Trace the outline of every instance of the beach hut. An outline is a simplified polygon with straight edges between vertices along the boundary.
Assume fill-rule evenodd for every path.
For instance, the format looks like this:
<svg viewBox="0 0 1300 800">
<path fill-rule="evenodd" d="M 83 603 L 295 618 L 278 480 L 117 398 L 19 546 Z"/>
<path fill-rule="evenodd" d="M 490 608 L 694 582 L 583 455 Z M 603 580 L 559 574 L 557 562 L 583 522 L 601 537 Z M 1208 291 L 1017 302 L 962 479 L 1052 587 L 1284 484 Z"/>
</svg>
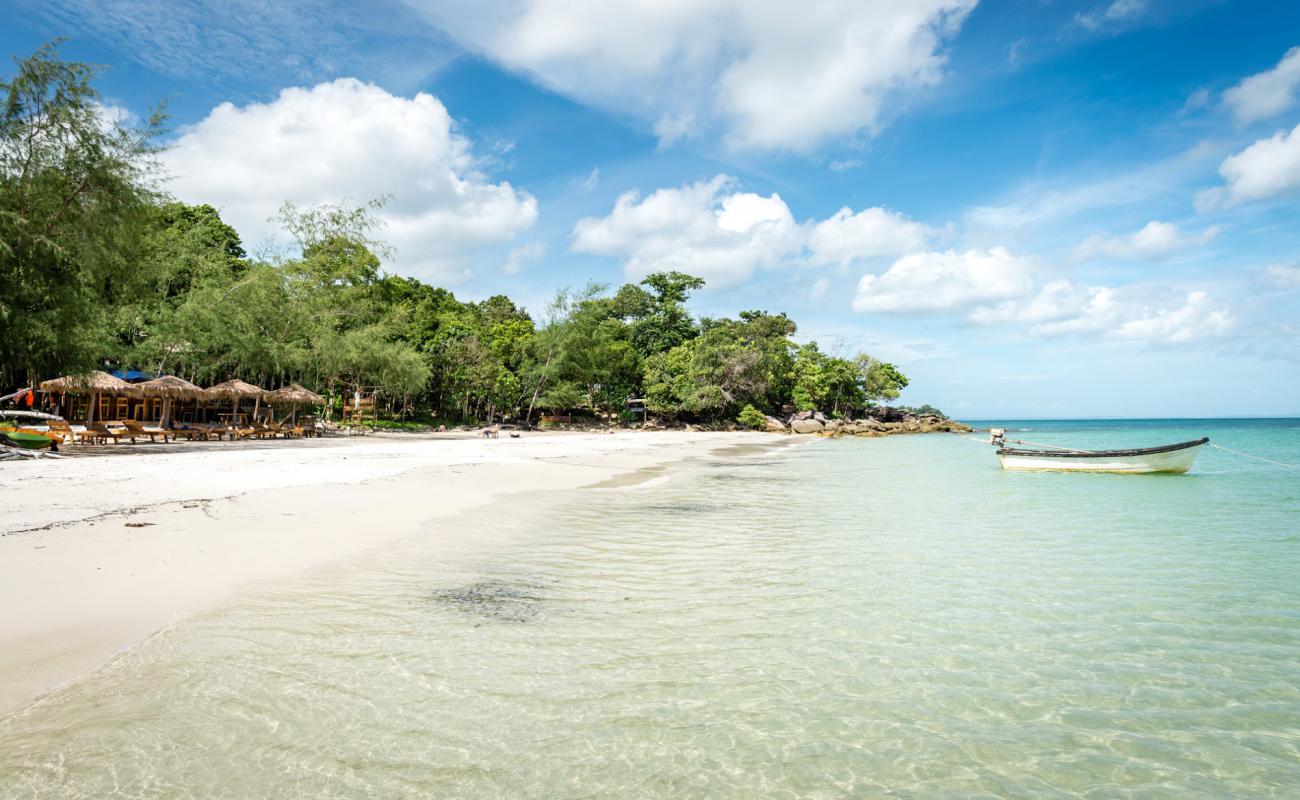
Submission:
<svg viewBox="0 0 1300 800">
<path fill-rule="evenodd" d="M 71 395 L 89 395 L 90 399 L 86 422 L 93 422 L 99 398 L 103 395 L 133 397 L 141 396 L 136 386 L 102 371 L 93 371 L 82 375 L 66 376 L 45 381 L 40 385 L 41 391 Z"/>
<path fill-rule="evenodd" d="M 144 397 L 157 397 L 162 398 L 163 402 L 160 425 L 165 428 L 169 420 L 173 401 L 178 400 L 189 400 L 202 401 L 211 398 L 210 392 L 190 382 L 175 376 L 167 375 L 137 384 L 136 387 Z"/>
<path fill-rule="evenodd" d="M 254 399 L 254 416 L 256 416 L 261 401 L 267 393 L 261 388 L 237 379 L 233 379 L 207 388 L 210 398 L 229 400 L 232 404 L 232 424 L 238 421 L 238 410 L 240 402 L 248 397 Z"/>
<path fill-rule="evenodd" d="M 299 407 L 305 405 L 320 405 L 324 403 L 325 398 L 307 389 L 296 383 L 292 383 L 288 386 L 267 393 L 266 398 L 268 403 L 279 405 L 290 405 L 293 409 L 293 422 L 296 423 L 296 413 Z"/>
</svg>

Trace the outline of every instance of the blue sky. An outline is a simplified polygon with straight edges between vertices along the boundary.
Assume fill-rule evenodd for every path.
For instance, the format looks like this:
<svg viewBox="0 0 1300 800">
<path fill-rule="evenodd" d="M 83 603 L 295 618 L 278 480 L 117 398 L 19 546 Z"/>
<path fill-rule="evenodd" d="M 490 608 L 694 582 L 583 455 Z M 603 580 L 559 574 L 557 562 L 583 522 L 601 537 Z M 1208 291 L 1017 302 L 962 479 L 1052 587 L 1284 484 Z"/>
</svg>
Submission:
<svg viewBox="0 0 1300 800">
<path fill-rule="evenodd" d="M 307 204 L 392 195 L 383 213 L 397 254 L 389 267 L 477 299 L 503 291 L 540 313 L 556 287 L 636 279 L 650 271 L 677 268 L 709 279 L 692 306 L 705 315 L 754 308 L 786 311 L 827 350 L 868 352 L 897 362 L 914 380 L 904 399 L 969 417 L 1300 415 L 1300 48 L 1300 4 L 1287 2 L 974 0 L 641 3 L 588 0 L 389 0 L 364 5 L 308 0 L 289 8 L 247 0 L 17 0 L 6 5 L 0 39 L 8 53 L 23 55 L 53 36 L 64 36 L 63 55 L 106 65 L 99 87 L 114 114 L 140 116 L 165 99 L 172 117 L 169 190 L 183 201 L 214 203 L 256 251 L 281 246 L 267 218 L 284 199 Z"/>
</svg>

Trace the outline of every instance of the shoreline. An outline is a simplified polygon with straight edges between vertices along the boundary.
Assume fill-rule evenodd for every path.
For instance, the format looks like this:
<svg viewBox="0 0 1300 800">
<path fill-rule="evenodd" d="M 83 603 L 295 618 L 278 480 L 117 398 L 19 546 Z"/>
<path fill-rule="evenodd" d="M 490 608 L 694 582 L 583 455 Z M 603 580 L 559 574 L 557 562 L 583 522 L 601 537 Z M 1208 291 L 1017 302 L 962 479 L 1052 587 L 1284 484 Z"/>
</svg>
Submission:
<svg viewBox="0 0 1300 800">
<path fill-rule="evenodd" d="M 0 553 L 0 715 L 14 712 L 53 690 L 88 675 L 137 642 L 193 614 L 217 605 L 248 584 L 286 578 L 432 528 L 444 538 L 466 533 L 437 523 L 507 495 L 538 491 L 630 488 L 666 477 L 674 462 L 714 454 L 730 458 L 796 444 L 788 437 L 747 433 L 637 433 L 623 434 L 543 434 L 519 440 L 444 439 L 420 436 L 342 441 L 308 448 L 164 451 L 147 458 L 46 460 L 2 475 Z"/>
</svg>

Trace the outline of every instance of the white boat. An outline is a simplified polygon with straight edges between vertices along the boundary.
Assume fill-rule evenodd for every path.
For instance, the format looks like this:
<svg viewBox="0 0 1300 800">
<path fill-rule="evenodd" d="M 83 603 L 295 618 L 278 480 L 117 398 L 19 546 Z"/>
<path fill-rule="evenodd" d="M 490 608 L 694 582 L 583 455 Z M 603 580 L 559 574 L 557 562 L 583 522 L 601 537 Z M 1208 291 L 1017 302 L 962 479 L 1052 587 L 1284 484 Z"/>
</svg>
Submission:
<svg viewBox="0 0 1300 800">
<path fill-rule="evenodd" d="M 1002 429 L 992 429 L 989 441 L 999 447 L 997 453 L 1003 470 L 1026 471 L 1075 471 L 1138 474 L 1157 473 L 1185 473 L 1192 467 L 1201 447 L 1210 441 L 1205 437 L 1192 441 L 1146 448 L 1098 451 L 1064 448 L 1005 439 Z M 1008 447 L 1008 443 L 1032 445 L 1026 448 Z"/>
</svg>

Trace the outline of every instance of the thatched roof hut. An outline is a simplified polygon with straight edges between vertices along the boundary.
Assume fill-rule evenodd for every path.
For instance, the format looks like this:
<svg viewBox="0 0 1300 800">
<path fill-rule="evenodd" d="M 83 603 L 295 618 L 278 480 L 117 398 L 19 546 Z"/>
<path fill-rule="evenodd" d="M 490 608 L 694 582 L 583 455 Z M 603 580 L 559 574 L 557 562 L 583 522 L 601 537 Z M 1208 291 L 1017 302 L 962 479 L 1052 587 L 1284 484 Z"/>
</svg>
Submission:
<svg viewBox="0 0 1300 800">
<path fill-rule="evenodd" d="M 88 394 L 101 394 L 139 396 L 139 390 L 136 386 L 105 372 L 96 370 L 85 374 L 60 377 L 42 382 L 40 386 L 42 391 L 77 395 Z"/>
<path fill-rule="evenodd" d="M 137 384 L 138 389 L 146 397 L 163 397 L 163 405 L 160 422 L 165 426 L 171 416 L 172 403 L 176 400 L 192 400 L 201 401 L 212 399 L 209 391 L 176 376 L 162 376 L 156 379 Z"/>
<path fill-rule="evenodd" d="M 274 404 L 295 405 L 319 405 L 325 402 L 325 398 L 303 387 L 296 382 L 288 386 L 266 393 L 266 401 Z"/>
<path fill-rule="evenodd" d="M 259 400 L 265 397 L 266 391 L 258 387 L 238 379 L 233 379 L 210 387 L 206 390 L 212 398 L 235 400 L 247 398 L 255 398 Z"/>
<path fill-rule="evenodd" d="M 178 377 L 167 375 L 135 385 L 145 397 L 160 397 L 170 399 L 193 400 L 204 400 L 212 398 L 210 392 L 197 385 Z"/>
<path fill-rule="evenodd" d="M 90 399 L 87 406 L 87 421 L 93 421 L 99 396 L 103 394 L 134 397 L 140 397 L 138 387 L 103 371 L 96 370 L 86 374 L 60 377 L 42 382 L 40 386 L 42 391 L 74 395 L 89 395 Z"/>
</svg>

